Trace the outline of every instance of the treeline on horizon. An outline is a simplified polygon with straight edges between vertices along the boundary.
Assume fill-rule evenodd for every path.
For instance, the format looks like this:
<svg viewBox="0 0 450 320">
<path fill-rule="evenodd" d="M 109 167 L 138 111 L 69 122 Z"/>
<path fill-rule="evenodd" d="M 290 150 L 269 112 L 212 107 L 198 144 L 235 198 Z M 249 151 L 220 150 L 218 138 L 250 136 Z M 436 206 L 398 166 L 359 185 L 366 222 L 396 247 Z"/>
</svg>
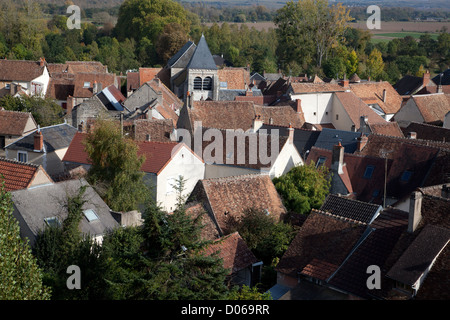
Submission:
<svg viewBox="0 0 450 320">
<path fill-rule="evenodd" d="M 206 37 L 211 53 L 221 55 L 235 67 L 250 67 L 252 72 L 265 73 L 274 73 L 280 70 L 287 75 L 296 76 L 303 74 L 332 78 L 349 76 L 356 72 L 361 78 L 381 79 L 394 83 L 407 74 L 421 76 L 426 69 L 435 74 L 446 70 L 450 63 L 450 35 L 444 27 L 436 37 L 425 33 L 418 40 L 408 36 L 374 44 L 369 30 L 362 30 L 349 27 L 331 31 L 336 22 L 342 25 L 347 21 L 352 21 L 351 8 L 340 6 L 341 17 L 334 21 L 322 21 L 329 31 L 313 34 L 308 14 L 304 16 L 305 24 L 289 29 L 293 11 L 300 10 L 299 3 L 291 3 L 276 11 L 273 21 L 277 27 L 259 31 L 250 24 L 220 23 L 204 24 L 199 15 L 170 0 L 154 0 L 152 8 L 146 1 L 126 0 L 112 22 L 114 11 L 103 16 L 103 22 L 95 25 L 88 17 L 89 10 L 82 11 L 81 29 L 68 30 L 66 23 L 69 15 L 65 12 L 49 14 L 47 10 L 50 5 L 40 5 L 35 2 L 4 0 L 0 6 L 0 58 L 23 60 L 37 60 L 43 56 L 48 63 L 63 63 L 67 61 L 101 61 L 112 72 L 125 74 L 128 70 L 136 70 L 140 67 L 162 67 L 189 40 L 198 42 L 203 33 Z M 321 4 L 320 10 L 331 10 L 327 0 L 305 2 Z M 262 6 L 254 6 L 258 16 L 271 13 Z M 321 40 L 326 46 L 318 50 L 316 43 L 320 37 L 328 37 Z M 166 10 L 155 13 L 144 12 L 154 10 L 155 4 Z M 164 16 L 165 12 L 170 12 L 169 16 Z M 153 19 L 147 19 L 151 13 Z M 331 13 L 326 11 L 323 16 Z M 96 14 L 92 13 L 95 21 Z"/>
<path fill-rule="evenodd" d="M 262 22 L 273 21 L 278 8 L 270 7 L 263 5 L 237 5 L 233 4 L 227 5 L 225 3 L 180 1 L 185 9 L 198 15 L 202 23 L 221 22 Z M 385 7 L 381 6 L 382 12 L 381 17 L 382 21 L 409 21 L 433 19 L 438 21 L 450 19 L 450 11 L 437 9 L 418 9 L 411 7 Z M 83 18 L 92 19 L 97 23 L 96 18 L 102 20 L 105 14 L 115 17 L 118 16 L 120 5 L 105 7 L 85 7 L 81 6 Z M 59 3 L 41 3 L 42 12 L 49 15 L 57 14 L 62 15 L 66 14 L 67 5 Z M 361 6 L 355 5 L 349 7 L 350 11 L 350 16 L 356 21 L 366 20 L 368 16 L 367 11 L 367 6 Z"/>
</svg>

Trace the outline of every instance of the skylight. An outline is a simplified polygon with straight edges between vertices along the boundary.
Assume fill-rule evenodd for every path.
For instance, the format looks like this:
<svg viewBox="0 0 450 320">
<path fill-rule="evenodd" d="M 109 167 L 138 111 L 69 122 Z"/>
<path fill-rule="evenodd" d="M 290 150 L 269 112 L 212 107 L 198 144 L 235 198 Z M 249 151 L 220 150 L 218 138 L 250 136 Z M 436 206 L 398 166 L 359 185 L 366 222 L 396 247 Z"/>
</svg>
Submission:
<svg viewBox="0 0 450 320">
<path fill-rule="evenodd" d="M 50 227 L 59 227 L 60 225 L 60 224 L 59 220 L 55 217 L 50 217 L 48 218 L 44 218 L 45 223 Z"/>
<path fill-rule="evenodd" d="M 367 166 L 363 177 L 369 179 L 371 178 L 374 170 L 374 166 L 370 165 L 368 166 Z"/>
<path fill-rule="evenodd" d="M 98 217 L 93 209 L 86 209 L 88 210 L 84 210 L 83 212 L 88 221 L 91 222 L 96 220 L 100 220 L 99 219 Z"/>
<path fill-rule="evenodd" d="M 406 182 L 408 182 L 410 179 L 412 175 L 412 172 L 410 171 L 404 171 L 401 177 L 401 181 Z"/>
</svg>

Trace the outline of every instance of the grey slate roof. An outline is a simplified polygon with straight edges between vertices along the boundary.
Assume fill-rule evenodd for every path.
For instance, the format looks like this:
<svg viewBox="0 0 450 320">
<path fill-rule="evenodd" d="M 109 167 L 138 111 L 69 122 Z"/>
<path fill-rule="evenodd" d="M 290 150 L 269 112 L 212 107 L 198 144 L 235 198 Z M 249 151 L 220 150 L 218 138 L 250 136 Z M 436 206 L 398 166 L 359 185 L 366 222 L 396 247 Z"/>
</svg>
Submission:
<svg viewBox="0 0 450 320">
<path fill-rule="evenodd" d="M 327 197 L 320 210 L 328 212 L 342 217 L 347 218 L 369 224 L 377 217 L 382 208 L 381 206 L 347 198 L 336 195 L 331 194 L 327 196 Z"/>
<path fill-rule="evenodd" d="M 440 74 L 439 74 L 432 78 L 432 81 L 437 85 L 450 85 L 450 69 L 446 69 L 442 74 L 443 74 L 441 79 L 441 77 Z"/>
<path fill-rule="evenodd" d="M 324 127 L 318 137 L 314 146 L 320 148 L 324 149 L 333 150 L 333 146 L 335 145 L 340 141 L 344 149 L 344 153 L 355 153 L 357 146 L 357 138 L 361 136 L 361 132 L 354 132 L 325 128 Z"/>
<path fill-rule="evenodd" d="M 301 156 L 307 158 L 307 154 L 306 152 L 310 150 L 315 144 L 317 139 L 320 134 L 320 131 L 309 130 L 305 129 L 294 129 L 294 144 Z M 289 135 L 287 127 L 277 126 L 267 124 L 263 124 L 259 130 L 267 130 L 267 134 L 271 134 L 273 130 L 279 130 L 278 133 L 280 135 L 287 136 Z"/>
<path fill-rule="evenodd" d="M 189 62 L 196 47 L 196 46 L 192 41 L 188 41 L 176 54 L 169 59 L 167 63 L 168 67 L 175 68 L 185 68 Z"/>
<path fill-rule="evenodd" d="M 47 152 L 48 153 L 64 148 L 68 147 L 74 136 L 77 131 L 77 129 L 70 125 L 65 123 L 41 128 L 40 129 L 44 139 L 44 145 Z M 35 130 L 23 138 L 18 140 L 11 144 L 5 147 L 12 150 L 21 150 L 34 151 L 34 136 Z"/>
<path fill-rule="evenodd" d="M 217 70 L 217 67 L 204 37 L 203 34 L 192 57 L 188 65 L 187 64 L 187 69 L 198 69 Z"/>
<path fill-rule="evenodd" d="M 11 194 L 15 209 L 14 214 L 21 224 L 21 229 L 29 229 L 35 237 L 46 225 L 44 218 L 57 217 L 61 223 L 67 216 L 67 197 L 77 195 L 80 187 L 87 184 L 88 186 L 82 198 L 87 201 L 83 206 L 83 210 L 90 209 L 94 209 L 99 219 L 90 223 L 84 215 L 80 225 L 81 232 L 92 236 L 103 235 L 108 230 L 119 226 L 117 222 L 110 213 L 110 209 L 107 205 L 94 190 L 83 178 L 79 180 L 69 180 L 62 182 L 39 186 L 32 188 L 14 191 Z M 24 221 L 27 227 L 23 226 Z M 29 240 L 33 242 L 34 238 Z"/>
<path fill-rule="evenodd" d="M 245 96 L 246 94 L 246 90 L 234 89 L 220 89 L 219 92 L 219 96 L 218 100 L 221 101 L 234 101 L 236 96 Z M 263 95 L 260 89 L 252 89 L 252 92 L 253 96 L 261 96 Z"/>
</svg>

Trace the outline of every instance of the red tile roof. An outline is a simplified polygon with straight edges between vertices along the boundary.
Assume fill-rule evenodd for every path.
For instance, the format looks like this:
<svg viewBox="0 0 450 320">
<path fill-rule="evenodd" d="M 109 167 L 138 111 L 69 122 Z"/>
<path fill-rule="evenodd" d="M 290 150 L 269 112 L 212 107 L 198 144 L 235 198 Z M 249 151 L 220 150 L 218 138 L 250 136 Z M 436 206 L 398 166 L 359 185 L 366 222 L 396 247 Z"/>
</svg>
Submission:
<svg viewBox="0 0 450 320">
<path fill-rule="evenodd" d="M 38 61 L 12 60 L 0 59 L 0 81 L 22 81 L 29 82 L 34 79 L 40 76 L 44 73 L 45 65 L 40 67 L 40 62 Z"/>
<path fill-rule="evenodd" d="M 0 176 L 3 176 L 5 183 L 5 190 L 10 191 L 28 188 L 30 186 L 39 170 L 43 170 L 41 166 L 29 163 L 21 162 L 4 158 L 0 158 Z M 49 181 L 53 180 L 49 177 L 48 177 Z"/>
<path fill-rule="evenodd" d="M 145 161 L 140 169 L 145 172 L 159 174 L 171 159 L 172 155 L 180 149 L 185 144 L 180 144 L 176 142 L 168 142 L 141 141 L 137 142 L 138 148 L 138 156 L 145 156 Z M 91 164 L 82 141 L 83 141 L 88 134 L 77 132 L 72 141 L 62 161 L 83 164 Z"/>
<path fill-rule="evenodd" d="M 362 99 L 362 101 L 368 104 L 377 103 L 383 111 L 387 114 L 395 114 L 400 108 L 402 104 L 402 98 L 392 86 L 389 82 L 383 81 L 379 82 L 372 82 L 350 83 L 349 87 L 352 92 L 360 98 Z M 383 91 L 386 90 L 386 102 L 383 101 Z"/>
<path fill-rule="evenodd" d="M 250 85 L 250 73 L 244 68 L 236 68 L 227 67 L 218 70 L 218 77 L 220 82 L 227 82 L 227 89 L 237 89 L 242 90 L 246 89 L 246 85 Z"/>
<path fill-rule="evenodd" d="M 223 264 L 224 268 L 230 270 L 229 274 L 235 273 L 245 268 L 250 267 L 255 263 L 259 262 L 259 261 L 250 250 L 247 245 L 238 232 L 234 233 L 219 239 L 214 242 L 206 251 L 207 254 L 210 255 L 217 252 L 219 257 L 223 259 Z"/>
<path fill-rule="evenodd" d="M 366 228 L 366 224 L 352 222 L 331 214 L 313 209 L 276 267 L 276 271 L 292 277 L 297 278 L 298 272 L 302 271 L 323 277 L 328 275 L 335 271 L 344 261 L 347 256 L 356 244 L 363 234 Z M 333 271 L 332 265 L 335 267 Z"/>
<path fill-rule="evenodd" d="M 28 121 L 31 119 L 34 125 L 33 130 L 37 128 L 37 125 L 31 113 L 27 112 L 10 111 L 4 110 L 0 110 L 0 134 L 4 135 L 21 136 L 25 133 L 25 129 Z"/>
<path fill-rule="evenodd" d="M 116 75 L 107 73 L 75 73 L 74 87 L 74 91 L 73 96 L 77 98 L 89 98 L 93 96 L 93 86 L 94 82 L 101 84 L 101 88 L 103 89 L 111 85 L 116 85 Z M 85 82 L 89 82 L 89 87 L 85 87 L 84 84 Z"/>
<path fill-rule="evenodd" d="M 416 95 L 411 97 L 419 110 L 423 118 L 425 123 L 437 123 L 442 122 L 445 116 L 450 110 L 450 94 L 429 94 L 427 95 Z"/>
<path fill-rule="evenodd" d="M 223 234 L 227 234 L 230 228 L 229 224 L 231 219 L 239 219 L 243 216 L 245 211 L 249 209 L 266 210 L 278 221 L 282 218 L 286 211 L 281 199 L 268 175 L 243 175 L 223 178 L 205 179 L 199 181 L 194 189 L 188 202 L 194 199 L 203 203 L 204 207 L 207 208 L 214 217 Z"/>
</svg>

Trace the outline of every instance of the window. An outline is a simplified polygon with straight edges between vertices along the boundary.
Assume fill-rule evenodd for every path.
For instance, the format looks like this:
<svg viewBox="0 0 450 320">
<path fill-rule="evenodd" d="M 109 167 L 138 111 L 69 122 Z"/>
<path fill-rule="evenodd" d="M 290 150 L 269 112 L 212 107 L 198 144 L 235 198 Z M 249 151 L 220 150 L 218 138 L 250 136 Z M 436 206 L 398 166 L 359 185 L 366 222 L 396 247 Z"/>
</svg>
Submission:
<svg viewBox="0 0 450 320">
<path fill-rule="evenodd" d="M 18 151 L 17 153 L 18 161 L 23 162 L 27 162 L 28 160 L 27 156 L 27 152 L 22 151 Z"/>
<path fill-rule="evenodd" d="M 340 115 L 336 114 L 336 120 L 339 120 L 339 116 Z"/>
<path fill-rule="evenodd" d="M 211 91 L 212 89 L 212 78 L 210 77 L 206 77 L 203 81 L 203 90 Z"/>
<path fill-rule="evenodd" d="M 194 77 L 194 90 L 202 90 L 202 79 L 200 77 L 196 77 L 195 79 Z"/>
<path fill-rule="evenodd" d="M 319 157 L 318 161 L 317 159 L 316 167 L 317 169 L 320 165 L 321 166 L 325 163 L 326 159 L 326 157 L 321 157 L 323 156 Z"/>
<path fill-rule="evenodd" d="M 412 172 L 410 171 L 404 171 L 402 175 L 400 180 L 403 182 L 408 182 L 410 179 L 412 175 Z"/>
<path fill-rule="evenodd" d="M 374 170 L 374 166 L 370 165 L 368 166 L 367 166 L 365 170 L 364 175 L 363 177 L 367 179 L 370 179 L 372 176 Z"/>
<path fill-rule="evenodd" d="M 60 224 L 59 220 L 55 217 L 50 217 L 48 218 L 44 218 L 45 223 L 50 227 L 59 227 L 60 225 Z"/>
<path fill-rule="evenodd" d="M 97 215 L 93 209 L 86 209 L 88 210 L 84 210 L 83 213 L 89 222 L 95 221 L 99 219 Z"/>
</svg>

